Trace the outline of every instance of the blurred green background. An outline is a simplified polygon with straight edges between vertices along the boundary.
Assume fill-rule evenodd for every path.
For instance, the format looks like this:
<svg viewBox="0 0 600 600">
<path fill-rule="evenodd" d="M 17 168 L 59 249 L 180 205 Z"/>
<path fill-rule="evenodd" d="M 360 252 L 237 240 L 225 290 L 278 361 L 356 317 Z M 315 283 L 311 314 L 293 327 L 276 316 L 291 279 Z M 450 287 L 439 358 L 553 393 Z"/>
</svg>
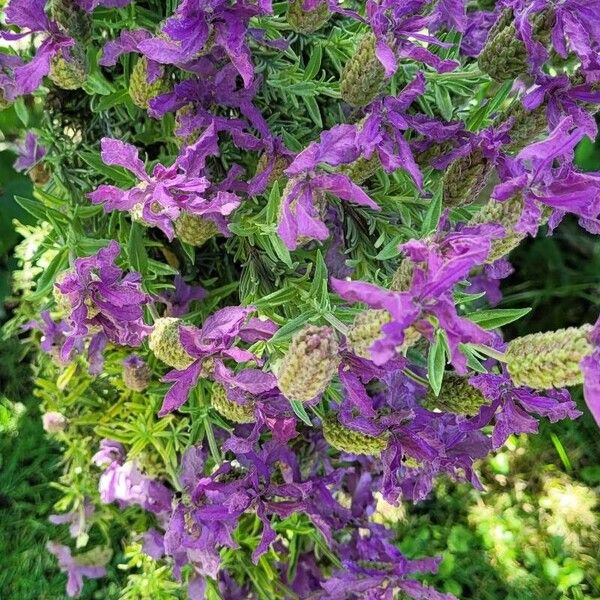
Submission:
<svg viewBox="0 0 600 600">
<path fill-rule="evenodd" d="M 468 486 L 441 480 L 434 495 L 424 503 L 395 510 L 382 506 L 379 518 L 397 528 L 399 545 L 409 556 L 440 554 L 444 557 L 439 574 L 429 579 L 441 588 L 464 599 L 491 600 L 600 600 L 600 521 L 597 492 L 600 488 L 600 445 L 597 427 L 587 414 L 573 423 L 543 424 L 539 436 L 511 438 L 504 449 L 479 467 L 487 490 L 479 493 Z M 67 540 L 66 532 L 47 523 L 58 494 L 51 484 L 60 476 L 60 448 L 44 435 L 36 401 L 31 395 L 32 386 L 27 358 L 17 340 L 0 343 L 0 554 L 3 558 L 0 574 L 0 598 L 10 600 L 59 600 L 64 598 L 65 579 L 44 547 L 48 538 Z M 516 272 L 502 284 L 505 296 L 502 306 L 533 306 L 533 311 L 506 332 L 511 336 L 594 321 L 600 311 L 600 244 L 570 220 L 566 220 L 553 235 L 526 241 L 511 257 Z M 32 219 L 13 201 L 13 195 L 31 196 L 31 182 L 11 169 L 15 157 L 9 148 L 24 128 L 13 108 L 0 113 L 0 288 L 0 322 L 11 314 L 10 276 L 16 265 L 11 251 L 19 238 L 13 220 L 29 225 Z M 117 599 L 119 572 L 112 572 L 106 580 L 86 582 L 83 599 Z M 585 170 L 600 170 L 600 143 L 584 142 L 577 151 L 578 162 Z M 583 406 L 580 391 L 576 391 L 579 403 Z"/>
</svg>

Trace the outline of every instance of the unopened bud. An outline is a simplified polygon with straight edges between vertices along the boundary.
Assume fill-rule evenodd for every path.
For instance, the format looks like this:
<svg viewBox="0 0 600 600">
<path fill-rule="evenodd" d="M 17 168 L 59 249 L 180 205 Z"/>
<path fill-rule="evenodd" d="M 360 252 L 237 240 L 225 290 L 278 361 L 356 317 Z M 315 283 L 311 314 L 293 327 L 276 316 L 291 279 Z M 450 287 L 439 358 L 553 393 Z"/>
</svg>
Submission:
<svg viewBox="0 0 600 600">
<path fill-rule="evenodd" d="M 525 386 L 537 389 L 546 389 L 566 387 L 583 383 L 583 375 L 580 365 L 581 361 L 593 352 L 593 347 L 588 338 L 593 328 L 589 323 L 578 328 L 573 327 L 542 333 L 531 334 L 514 339 L 508 345 L 505 355 L 506 364 L 512 381 L 517 386 Z"/>
<path fill-rule="evenodd" d="M 304 34 L 309 34 L 318 30 L 330 19 L 331 15 L 327 0 L 322 1 L 313 10 L 306 10 L 303 8 L 304 0 L 290 0 L 286 17 L 288 23 L 294 32 Z"/>
<path fill-rule="evenodd" d="M 528 145 L 534 142 L 548 131 L 548 122 L 546 114 L 546 105 L 544 104 L 528 112 L 520 101 L 515 101 L 506 114 L 507 119 L 512 118 L 513 124 L 508 134 L 510 136 L 511 142 L 504 147 L 511 152 L 517 153 Z"/>
<path fill-rule="evenodd" d="M 335 374 L 339 361 L 339 347 L 332 328 L 307 325 L 293 337 L 290 345 L 281 363 L 278 374 L 278 386 L 282 393 L 289 399 L 303 401 L 310 401 L 323 392 Z"/>
<path fill-rule="evenodd" d="M 145 56 L 141 56 L 136 63 L 132 71 L 129 84 L 129 94 L 133 103 L 140 108 L 147 109 L 150 100 L 168 90 L 167 80 L 164 74 L 164 67 L 160 67 L 161 72 L 156 79 L 149 83 L 148 78 L 148 61 Z"/>
<path fill-rule="evenodd" d="M 382 451 L 386 449 L 388 443 L 386 435 L 374 436 L 368 435 L 351 429 L 342 425 L 335 416 L 323 420 L 323 434 L 326 441 L 334 448 L 340 451 L 360 455 L 379 455 Z"/>
<path fill-rule="evenodd" d="M 81 8 L 79 4 L 76 0 L 51 0 L 48 5 L 48 13 L 51 20 L 58 24 L 61 29 L 70 37 L 80 42 L 85 42 L 90 38 L 92 26 L 92 19 L 91 15 Z"/>
<path fill-rule="evenodd" d="M 524 43 L 518 36 L 511 10 L 505 10 L 490 31 L 485 45 L 477 60 L 480 70 L 487 74 L 493 79 L 499 82 L 514 79 L 528 72 L 529 64 L 527 50 Z M 555 17 L 551 11 L 546 10 L 534 15 L 531 20 L 534 39 L 546 46 L 548 45 Z"/>
<path fill-rule="evenodd" d="M 515 229 L 521 218 L 524 206 L 522 197 L 519 195 L 502 202 L 490 200 L 478 211 L 473 215 L 468 224 L 472 226 L 480 225 L 489 223 L 501 225 L 506 232 L 502 238 L 492 240 L 490 253 L 485 261 L 486 264 L 490 264 L 505 256 L 518 246 L 527 235 Z M 549 209 L 543 209 L 541 223 L 546 223 L 550 215 Z"/>
<path fill-rule="evenodd" d="M 430 389 L 422 404 L 428 410 L 440 409 L 441 411 L 472 416 L 477 414 L 483 405 L 488 405 L 489 402 L 478 389 L 473 386 L 468 382 L 468 378 L 452 373 L 447 373 L 444 377 L 441 389 L 437 398 Z"/>
<path fill-rule="evenodd" d="M 174 226 L 176 237 L 181 241 L 196 247 L 204 245 L 208 240 L 217 235 L 219 231 L 215 223 L 209 219 L 183 211 L 175 222 Z"/>
<path fill-rule="evenodd" d="M 351 163 L 340 168 L 340 171 L 348 176 L 355 184 L 361 184 L 374 175 L 382 166 L 377 152 L 375 152 L 369 159 L 362 157 Z"/>
<path fill-rule="evenodd" d="M 43 428 L 46 432 L 51 434 L 60 433 L 66 430 L 67 423 L 67 419 L 61 413 L 52 411 L 43 414 L 42 419 Z"/>
<path fill-rule="evenodd" d="M 180 340 L 180 328 L 182 323 L 180 319 L 171 317 L 163 317 L 156 320 L 153 330 L 149 337 L 149 345 L 150 349 L 159 360 L 177 370 L 183 370 L 190 366 L 194 360 L 185 350 Z"/>
<path fill-rule="evenodd" d="M 242 424 L 252 423 L 256 421 L 254 414 L 254 403 L 241 404 L 228 398 L 226 390 L 222 385 L 215 383 L 212 388 L 211 399 L 212 407 L 221 415 L 231 421 Z"/>
<path fill-rule="evenodd" d="M 465 156 L 460 157 L 450 164 L 444 175 L 443 180 L 444 199 L 443 203 L 445 208 L 456 208 L 476 201 L 479 194 L 483 189 L 492 170 L 492 164 L 478 147 L 477 148 Z"/>
<path fill-rule="evenodd" d="M 367 32 L 359 43 L 355 52 L 346 64 L 342 73 L 340 83 L 340 91 L 342 99 L 350 105 L 359 107 L 368 105 L 380 94 L 385 82 L 385 72 L 383 67 L 376 55 L 376 40 L 373 32 Z"/>
<path fill-rule="evenodd" d="M 87 60 L 84 51 L 78 46 L 74 46 L 68 49 L 67 53 L 60 52 L 53 57 L 51 63 L 51 68 L 48 76 L 53 83 L 59 88 L 67 90 L 72 90 L 81 88 L 87 77 Z"/>
<path fill-rule="evenodd" d="M 145 361 L 136 355 L 131 355 L 123 361 L 123 371 L 122 373 L 123 381 L 126 387 L 134 391 L 141 392 L 147 388 L 151 380 L 151 371 Z"/>
<path fill-rule="evenodd" d="M 391 289 L 394 291 L 402 292 L 410 290 L 414 273 L 414 265 L 413 261 L 405 257 L 400 263 L 393 276 L 391 284 Z"/>
</svg>

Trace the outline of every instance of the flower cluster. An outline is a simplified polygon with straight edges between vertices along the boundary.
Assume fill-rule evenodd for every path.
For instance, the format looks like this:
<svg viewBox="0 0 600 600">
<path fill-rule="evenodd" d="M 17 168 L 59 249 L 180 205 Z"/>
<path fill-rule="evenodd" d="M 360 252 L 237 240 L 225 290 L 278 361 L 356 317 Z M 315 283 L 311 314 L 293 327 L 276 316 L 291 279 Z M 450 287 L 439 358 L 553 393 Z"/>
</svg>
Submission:
<svg viewBox="0 0 600 600">
<path fill-rule="evenodd" d="M 537 432 L 540 420 L 576 419 L 582 413 L 564 388 L 583 383 L 588 408 L 600 423 L 599 324 L 505 340 L 500 328 L 525 312 L 501 308 L 500 281 L 513 271 L 507 255 L 527 237 L 553 230 L 570 214 L 592 234 L 600 233 L 600 177 L 575 166 L 575 149 L 582 139 L 598 135 L 594 117 L 600 100 L 600 11 L 595 3 L 504 0 L 488 11 L 461 0 L 292 0 L 272 6 L 270 0 L 146 1 L 109 0 L 9 0 L 2 38 L 35 42 L 0 55 L 0 107 L 35 113 L 35 125 L 17 145 L 16 170 L 28 171 L 36 189 L 24 207 L 49 225 L 31 261 L 45 259 L 35 292 L 20 298 L 15 318 L 30 343 L 39 340 L 39 388 L 46 430 L 66 447 L 61 488 L 70 491 L 53 523 L 68 526 L 78 548 L 109 531 L 115 518 L 144 556 L 136 562 L 193 598 L 373 598 L 452 599 L 422 583 L 417 575 L 435 572 L 441 559 L 401 554 L 393 531 L 376 517 L 378 503 L 420 502 L 443 474 L 479 487 L 476 464 L 515 434 Z M 72 554 L 68 547 L 52 542 L 48 547 L 68 577 L 67 594 L 80 594 L 84 579 L 103 577 L 108 554 Z M 128 592 L 143 597 L 130 577 Z"/>
</svg>

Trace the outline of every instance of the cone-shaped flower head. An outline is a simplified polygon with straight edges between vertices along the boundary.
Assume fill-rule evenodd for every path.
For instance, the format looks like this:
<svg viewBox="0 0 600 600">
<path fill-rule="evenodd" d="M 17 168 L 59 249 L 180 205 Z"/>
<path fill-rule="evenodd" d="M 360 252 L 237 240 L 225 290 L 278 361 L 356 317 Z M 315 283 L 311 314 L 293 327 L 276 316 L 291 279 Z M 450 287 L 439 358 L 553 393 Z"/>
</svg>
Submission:
<svg viewBox="0 0 600 600">
<path fill-rule="evenodd" d="M 580 364 L 582 360 L 591 355 L 594 349 L 588 337 L 593 329 L 592 325 L 587 324 L 577 328 L 572 327 L 549 332 L 532 334 L 520 337 L 509 342 L 506 354 L 507 367 L 511 378 L 516 386 L 526 386 L 536 389 L 543 389 L 560 388 L 579 384 L 584 382 L 584 375 Z"/>
<path fill-rule="evenodd" d="M 82 9 L 79 3 L 75 0 L 49 0 L 46 10 L 51 20 L 55 22 L 67 35 L 76 40 L 82 42 L 86 42 L 90 37 L 92 26 L 92 19 L 91 14 Z"/>
<path fill-rule="evenodd" d="M 159 360 L 177 370 L 183 370 L 190 366 L 194 360 L 185 350 L 180 340 L 180 328 L 182 323 L 180 319 L 172 317 L 164 317 L 156 320 L 153 330 L 149 337 L 149 345 L 150 349 Z"/>
<path fill-rule="evenodd" d="M 371 436 L 358 431 L 353 430 L 341 424 L 336 417 L 330 417 L 323 420 L 323 434 L 326 441 L 334 448 L 340 451 L 360 455 L 374 455 L 378 456 L 387 446 L 387 436 L 383 434 L 378 436 Z"/>
<path fill-rule="evenodd" d="M 181 241 L 196 247 L 200 247 L 206 243 L 211 238 L 216 236 L 219 232 L 217 225 L 212 221 L 197 215 L 194 215 L 186 211 L 182 211 L 174 224 L 175 236 Z"/>
<path fill-rule="evenodd" d="M 287 22 L 295 33 L 309 34 L 318 30 L 330 19 L 331 15 L 327 0 L 322 0 L 318 2 L 314 8 L 304 9 L 305 0 L 290 0 L 286 17 Z"/>
<path fill-rule="evenodd" d="M 123 361 L 123 371 L 122 373 L 123 381 L 126 387 L 134 391 L 141 392 L 147 388 L 151 380 L 151 370 L 143 359 L 136 355 L 131 355 Z"/>
<path fill-rule="evenodd" d="M 229 420 L 239 424 L 252 423 L 256 421 L 254 414 L 254 404 L 250 402 L 246 404 L 241 404 L 229 398 L 225 387 L 217 383 L 213 384 L 210 400 L 212 407 L 221 415 Z"/>
<path fill-rule="evenodd" d="M 281 363 L 277 377 L 279 389 L 289 399 L 304 401 L 310 401 L 323 392 L 336 372 L 339 361 L 339 347 L 332 328 L 307 325 L 294 336 L 288 349 Z"/>
<path fill-rule="evenodd" d="M 491 264 L 508 254 L 520 244 L 522 240 L 526 237 L 526 233 L 518 230 L 517 226 L 521 219 L 524 207 L 523 198 L 519 195 L 504 202 L 498 202 L 494 200 L 490 200 L 478 211 L 473 216 L 468 224 L 474 226 L 488 223 L 501 225 L 505 231 L 504 237 L 492 240 L 490 253 L 485 261 L 486 264 Z M 548 221 L 549 211 L 545 211 L 542 218 L 542 222 Z"/>
<path fill-rule="evenodd" d="M 87 74 L 87 61 L 84 50 L 80 46 L 76 45 L 68 50 L 56 54 L 52 59 L 49 77 L 54 84 L 61 89 L 70 90 L 79 89 L 85 81 Z"/>
<path fill-rule="evenodd" d="M 50 411 L 43 414 L 42 419 L 43 428 L 46 432 L 50 434 L 61 433 L 65 431 L 67 424 L 67 420 L 63 414 L 54 411 Z"/>
<path fill-rule="evenodd" d="M 149 101 L 160 94 L 166 92 L 168 88 L 168 84 L 162 67 L 158 67 L 157 72 L 153 73 L 149 72 L 147 57 L 142 56 L 137 61 L 132 71 L 129 84 L 129 93 L 133 103 L 140 108 L 147 109 Z"/>
<path fill-rule="evenodd" d="M 429 410 L 438 409 L 444 412 L 448 412 L 472 416 L 478 413 L 482 405 L 487 405 L 491 402 L 485 398 L 479 389 L 476 388 L 469 383 L 467 378 L 453 373 L 447 373 L 444 377 L 440 393 L 437 398 L 430 389 L 422 404 L 423 407 Z"/>
<path fill-rule="evenodd" d="M 490 31 L 486 44 L 478 59 L 479 68 L 493 79 L 500 82 L 516 78 L 528 72 L 530 64 L 527 48 L 519 33 L 513 17 L 512 11 L 506 10 L 500 16 L 497 22 Z M 532 16 L 529 20 L 534 40 L 545 48 L 549 43 L 552 27 L 554 23 L 554 17 L 551 11 L 543 11 Z"/>
<path fill-rule="evenodd" d="M 341 76 L 340 85 L 340 92 L 343 100 L 353 106 L 361 107 L 369 104 L 380 94 L 385 82 L 385 71 L 376 54 L 376 39 L 372 32 L 367 32 L 360 41 L 356 50 L 345 66 Z"/>
<path fill-rule="evenodd" d="M 517 153 L 529 144 L 534 142 L 548 131 L 548 119 L 546 115 L 546 105 L 541 105 L 532 110 L 527 110 L 519 100 L 512 104 L 506 114 L 507 119 L 513 119 L 512 127 L 508 133 L 511 141 L 505 148 L 512 152 Z"/>
<path fill-rule="evenodd" d="M 355 161 L 347 165 L 342 166 L 341 170 L 344 174 L 348 175 L 353 182 L 360 185 L 375 174 L 382 166 L 378 153 L 373 153 L 371 157 L 369 158 L 362 157 Z"/>
</svg>

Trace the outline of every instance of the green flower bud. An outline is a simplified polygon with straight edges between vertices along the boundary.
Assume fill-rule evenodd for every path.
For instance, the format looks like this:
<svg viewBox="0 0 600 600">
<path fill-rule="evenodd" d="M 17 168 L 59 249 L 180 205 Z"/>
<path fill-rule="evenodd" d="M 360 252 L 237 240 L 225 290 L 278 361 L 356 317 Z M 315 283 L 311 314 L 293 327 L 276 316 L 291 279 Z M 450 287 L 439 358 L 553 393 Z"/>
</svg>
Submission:
<svg viewBox="0 0 600 600">
<path fill-rule="evenodd" d="M 351 163 L 341 167 L 340 171 L 345 174 L 357 184 L 361 184 L 374 175 L 382 166 L 377 152 L 374 152 L 372 156 L 369 159 L 362 157 Z"/>
<path fill-rule="evenodd" d="M 248 403 L 243 405 L 229 399 L 225 389 L 222 385 L 214 383 L 212 388 L 211 399 L 212 407 L 221 415 L 229 420 L 239 424 L 252 423 L 256 421 L 254 414 L 254 403 Z"/>
<path fill-rule="evenodd" d="M 436 397 L 430 389 L 422 404 L 423 407 L 429 410 L 439 409 L 439 411 L 461 414 L 472 416 L 477 414 L 482 405 L 489 405 L 489 402 L 478 389 L 473 386 L 468 382 L 467 378 L 453 373 L 446 373 L 442 385 L 439 395 Z"/>
<path fill-rule="evenodd" d="M 519 221 L 523 210 L 523 200 L 520 195 L 503 202 L 499 202 L 494 200 L 490 200 L 477 212 L 473 215 L 468 224 L 474 226 L 489 223 L 493 223 L 500 224 L 505 230 L 505 234 L 503 238 L 495 239 L 491 241 L 491 249 L 490 253 L 485 261 L 486 264 L 490 264 L 505 256 L 518 246 L 527 234 L 515 230 L 515 227 Z M 543 209 L 542 216 L 542 223 L 546 223 L 550 215 L 550 209 Z"/>
<path fill-rule="evenodd" d="M 421 169 L 429 167 L 431 162 L 436 159 L 452 150 L 452 145 L 446 142 L 442 143 L 435 143 L 425 150 L 419 153 L 415 157 L 415 161 Z"/>
<path fill-rule="evenodd" d="M 275 163 L 268 179 L 267 185 L 271 185 L 284 176 L 284 171 L 289 165 L 289 161 L 282 156 L 278 156 L 275 160 Z M 262 153 L 258 160 L 255 174 L 258 175 L 263 172 L 266 168 L 270 157 L 266 153 Z"/>
<path fill-rule="evenodd" d="M 476 201 L 479 194 L 483 189 L 492 170 L 492 165 L 478 147 L 470 153 L 457 159 L 450 164 L 443 177 L 444 201 L 444 207 L 451 208 L 459 207 Z"/>
<path fill-rule="evenodd" d="M 531 111 L 527 111 L 523 106 L 521 101 L 516 101 L 511 106 L 507 112 L 505 117 L 514 119 L 513 125 L 508 134 L 511 140 L 510 144 L 506 145 L 506 149 L 512 152 L 517 153 L 525 147 L 535 141 L 548 131 L 548 126 L 545 103 Z"/>
<path fill-rule="evenodd" d="M 407 291 L 411 288 L 414 271 L 414 264 L 409 258 L 404 258 L 394 273 L 391 284 L 391 290 L 400 292 Z"/>
<path fill-rule="evenodd" d="M 487 74 L 496 81 L 502 82 L 516 78 L 528 72 L 529 65 L 527 52 L 524 43 L 517 36 L 517 32 L 511 10 L 505 10 L 489 33 L 485 46 L 479 56 L 478 63 L 480 70 Z M 533 16 L 532 20 L 533 34 L 534 38 L 545 46 L 549 44 L 554 18 L 552 11 L 546 10 Z"/>
<path fill-rule="evenodd" d="M 334 417 L 324 419 L 322 426 L 324 438 L 332 447 L 340 451 L 360 455 L 379 455 L 382 451 L 386 449 L 388 443 L 386 435 L 375 436 L 371 436 L 348 428 L 343 425 Z"/>
<path fill-rule="evenodd" d="M 85 42 L 90 38 L 92 26 L 92 19 L 91 15 L 81 8 L 76 0 L 51 0 L 48 5 L 48 13 L 51 20 L 55 21 L 66 34 L 78 41 Z"/>
<path fill-rule="evenodd" d="M 383 325 L 391 321 L 391 315 L 385 310 L 375 309 L 371 309 L 362 312 L 357 315 L 352 325 L 348 331 L 347 340 L 348 348 L 359 357 L 371 360 L 371 356 L 370 349 L 375 342 L 384 337 L 381 329 Z M 397 351 L 404 352 L 414 345 L 420 339 L 421 335 L 414 327 L 409 327 L 405 332 L 405 337 L 402 345 Z"/>
<path fill-rule="evenodd" d="M 181 319 L 170 317 L 163 317 L 156 320 L 153 330 L 149 337 L 149 348 L 159 360 L 171 367 L 178 370 L 183 370 L 190 366 L 194 360 L 184 349 L 179 336 L 181 323 Z"/>
<path fill-rule="evenodd" d="M 355 52 L 345 65 L 340 82 L 340 91 L 342 99 L 350 105 L 358 107 L 366 106 L 378 96 L 385 83 L 385 70 L 375 54 L 376 40 L 373 32 L 367 32 L 359 43 Z"/>
<path fill-rule="evenodd" d="M 69 49 L 70 55 L 66 58 L 62 52 L 57 54 L 52 58 L 49 76 L 50 80 L 58 87 L 62 89 L 69 90 L 79 89 L 85 81 L 87 76 L 87 61 L 84 51 L 78 46 L 74 46 Z"/>
<path fill-rule="evenodd" d="M 175 222 L 174 226 L 176 237 L 181 241 L 196 247 L 200 247 L 210 239 L 218 234 L 219 230 L 214 222 L 197 215 L 186 212 L 182 212 Z"/>
<path fill-rule="evenodd" d="M 294 336 L 278 370 L 278 386 L 282 393 L 289 399 L 305 402 L 311 400 L 323 392 L 335 374 L 339 361 L 339 347 L 332 328 L 307 325 Z"/>
<path fill-rule="evenodd" d="M 148 62 L 146 57 L 141 56 L 136 63 L 132 71 L 129 83 L 129 94 L 133 103 L 140 108 L 147 109 L 150 100 L 168 90 L 168 83 L 164 73 L 164 69 L 159 77 L 151 83 L 148 82 Z"/>
<path fill-rule="evenodd" d="M 124 361 L 122 374 L 123 382 L 128 389 L 139 392 L 144 391 L 150 383 L 151 379 L 151 371 L 147 364 L 143 360 L 138 357 L 131 357 Z"/>
<path fill-rule="evenodd" d="M 303 9 L 304 0 L 289 0 L 288 11 L 287 9 L 286 19 L 292 30 L 298 33 L 305 34 L 309 34 L 314 32 L 321 28 L 331 18 L 331 13 L 326 0 L 317 5 L 314 9 L 308 11 Z"/>
<path fill-rule="evenodd" d="M 566 387 L 583 383 L 583 376 L 580 364 L 582 360 L 593 352 L 593 347 L 588 338 L 594 326 L 587 324 L 577 328 L 573 327 L 542 333 L 531 334 L 514 339 L 509 343 L 505 356 L 506 363 L 511 379 L 516 386 L 526 386 L 537 389 L 546 389 Z"/>
</svg>

